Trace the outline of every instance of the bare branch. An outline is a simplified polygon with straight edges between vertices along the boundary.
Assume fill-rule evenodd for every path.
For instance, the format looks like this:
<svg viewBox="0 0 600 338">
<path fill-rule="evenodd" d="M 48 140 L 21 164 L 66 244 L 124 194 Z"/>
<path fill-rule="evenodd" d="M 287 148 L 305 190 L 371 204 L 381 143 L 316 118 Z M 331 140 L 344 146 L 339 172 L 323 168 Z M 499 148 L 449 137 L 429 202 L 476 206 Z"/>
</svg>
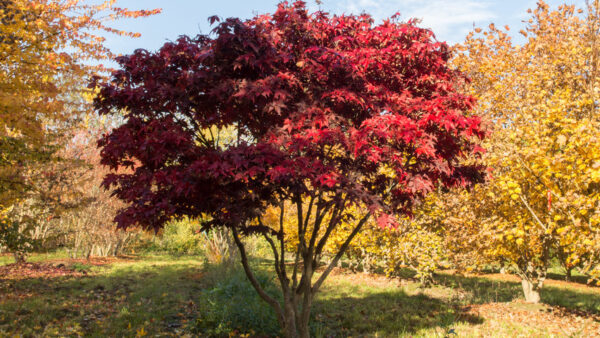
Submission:
<svg viewBox="0 0 600 338">
<path fill-rule="evenodd" d="M 360 231 L 362 227 L 367 221 L 370 218 L 371 214 L 367 213 L 358 223 L 352 232 L 345 241 L 336 255 L 332 261 L 313 286 L 311 291 L 312 295 L 316 293 L 324 281 L 336 265 L 344 253 L 347 249 L 350 243 L 353 239 Z"/>
<path fill-rule="evenodd" d="M 278 276 L 281 277 L 281 273 L 280 268 L 281 268 L 279 258 L 279 254 L 276 247 L 274 242 L 266 233 L 262 233 L 263 236 L 268 243 L 272 250 L 275 262 L 275 269 Z"/>
<path fill-rule="evenodd" d="M 247 277 L 251 283 L 254 288 L 261 297 L 265 301 L 274 308 L 278 316 L 278 319 L 283 328 L 285 324 L 283 313 L 281 306 L 275 299 L 268 295 L 265 291 L 260 285 L 250 267 L 249 264 L 245 248 L 239 237 L 239 233 L 235 227 L 231 227 L 232 231 L 235 242 L 239 250 L 241 258 L 242 265 Z"/>
<path fill-rule="evenodd" d="M 303 218 L 302 197 L 297 194 L 295 197 L 296 201 L 295 201 L 297 209 L 298 232 L 299 242 L 299 250 L 305 248 L 304 239 L 305 241 L 304 234 L 305 230 L 303 227 Z"/>
<path fill-rule="evenodd" d="M 280 204 L 280 227 L 278 235 L 278 237 L 280 245 L 280 266 L 281 264 L 280 270 L 281 270 L 286 281 L 286 283 L 288 283 L 288 279 L 285 264 L 284 231 L 284 226 L 285 206 L 285 202 L 282 200 Z"/>
<path fill-rule="evenodd" d="M 536 220 L 544 230 L 548 230 L 544 223 L 540 220 L 523 196 L 524 195 L 519 194 L 520 199 L 529 211 L 531 214 Z"/>
<path fill-rule="evenodd" d="M 315 251 L 318 256 L 322 251 L 331 233 L 340 220 L 340 216 L 345 206 L 347 199 L 346 195 L 343 200 L 336 205 L 333 210 L 331 218 L 327 227 L 325 233 L 318 243 Z"/>
<path fill-rule="evenodd" d="M 313 232 L 310 239 L 309 246 L 309 252 L 310 252 L 312 256 L 312 253 L 315 252 L 317 256 L 319 254 L 314 251 L 316 240 L 323 220 L 328 211 L 331 209 L 331 205 L 327 205 L 324 209 L 319 211 L 319 208 L 317 211 Z"/>
<path fill-rule="evenodd" d="M 309 203 L 307 212 L 304 220 L 304 224 L 303 227 L 305 230 L 308 229 L 308 224 L 311 217 L 312 209 L 315 200 L 315 196 L 311 196 Z M 319 197 L 320 199 L 320 194 Z"/>
</svg>

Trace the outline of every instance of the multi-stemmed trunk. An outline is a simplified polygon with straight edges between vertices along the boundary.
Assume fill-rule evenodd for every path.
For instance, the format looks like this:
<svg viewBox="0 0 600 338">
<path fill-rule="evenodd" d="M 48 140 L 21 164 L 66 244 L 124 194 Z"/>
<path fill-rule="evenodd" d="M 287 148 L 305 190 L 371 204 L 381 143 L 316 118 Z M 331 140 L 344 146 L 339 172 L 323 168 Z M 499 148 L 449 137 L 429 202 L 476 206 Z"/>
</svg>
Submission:
<svg viewBox="0 0 600 338">
<path fill-rule="evenodd" d="M 571 281 L 572 277 L 572 272 L 575 267 L 575 265 L 570 261 L 571 251 L 569 250 L 569 246 L 557 245 L 556 255 L 562 267 L 565 272 L 565 281 Z"/>
<path fill-rule="evenodd" d="M 539 303 L 541 298 L 540 297 L 540 291 L 543 285 L 543 280 L 539 280 L 533 281 L 527 278 L 522 278 L 521 282 L 526 302 L 531 303 Z"/>
<path fill-rule="evenodd" d="M 530 263 L 522 267 L 519 267 L 519 275 L 521 279 L 522 286 L 526 302 L 531 303 L 539 303 L 541 299 L 540 292 L 543 286 L 545 280 L 547 276 L 547 265 L 544 265 L 535 267 Z"/>
<path fill-rule="evenodd" d="M 319 258 L 322 254 L 328 239 L 334 229 L 342 219 L 345 203 L 341 202 L 331 205 L 322 204 L 320 196 L 311 198 L 306 213 L 303 213 L 303 202 L 298 196 L 293 202 L 297 206 L 298 222 L 298 232 L 299 242 L 291 264 L 286 264 L 284 241 L 284 203 L 280 203 L 280 229 L 269 235 L 263 235 L 273 252 L 275 270 L 278 278 L 281 291 L 281 301 L 266 293 L 256 279 L 250 266 L 244 245 L 237 230 L 233 228 L 232 234 L 240 253 L 242 266 L 249 280 L 258 293 L 276 312 L 278 321 L 285 337 L 300 337 L 305 338 L 310 336 L 309 323 L 314 297 L 327 277 L 339 261 L 353 239 L 370 217 L 369 213 L 361 217 L 334 257 L 314 282 L 315 272 L 319 265 Z M 327 215 L 329 220 L 324 221 Z"/>
<path fill-rule="evenodd" d="M 525 255 L 515 262 L 522 282 L 522 286 L 526 302 L 531 303 L 539 303 L 541 299 L 540 296 L 540 291 L 547 276 L 547 272 L 550 258 L 550 248 L 554 247 L 554 241 L 550 233 L 550 214 L 548 214 L 546 222 L 541 220 L 531 206 L 524 195 L 520 194 L 518 196 L 530 214 L 544 232 L 545 234 L 541 236 L 540 241 L 541 252 L 534 252 L 529 255 Z"/>
</svg>

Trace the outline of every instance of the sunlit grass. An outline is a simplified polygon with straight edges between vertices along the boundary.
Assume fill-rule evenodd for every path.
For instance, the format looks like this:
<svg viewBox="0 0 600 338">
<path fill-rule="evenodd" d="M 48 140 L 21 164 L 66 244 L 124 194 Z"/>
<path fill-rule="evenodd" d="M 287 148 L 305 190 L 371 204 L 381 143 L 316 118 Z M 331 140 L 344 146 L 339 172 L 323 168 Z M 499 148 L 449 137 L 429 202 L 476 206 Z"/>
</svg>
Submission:
<svg viewBox="0 0 600 338">
<path fill-rule="evenodd" d="M 87 275 L 15 280 L 9 277 L 0 281 L 0 336 L 89 336 L 94 337 L 117 336 L 225 336 L 230 333 L 260 336 L 275 336 L 279 330 L 272 311 L 255 293 L 238 266 L 205 265 L 201 256 L 144 255 L 115 261 L 107 265 L 99 266 L 82 262 L 65 262 L 77 270 L 85 271 Z M 367 337 L 458 337 L 561 336 L 560 325 L 551 323 L 523 322 L 506 315 L 507 311 L 531 316 L 543 321 L 546 313 L 558 305 L 567 310 L 600 313 L 600 289 L 572 283 L 552 282 L 542 291 L 542 305 L 523 304 L 519 282 L 512 277 L 484 276 L 462 276 L 441 273 L 437 277 L 438 285 L 426 288 L 409 279 L 388 279 L 380 275 L 370 275 L 339 270 L 329 277 L 315 301 L 311 324 L 312 335 L 316 337 L 342 336 Z M 277 286 L 266 261 L 254 260 L 260 282 L 273 294 L 277 295 Z M 64 260 L 63 253 L 51 255 L 34 255 L 31 261 Z M 584 337 L 590 332 L 583 330 L 563 334 Z"/>
<path fill-rule="evenodd" d="M 46 253 L 37 253 L 29 256 L 27 259 L 28 262 L 43 262 L 53 260 L 64 259 L 68 258 L 68 253 L 65 249 Z M 12 254 L 5 253 L 5 254 L 0 255 L 0 266 L 8 264 L 16 263 Z"/>
</svg>

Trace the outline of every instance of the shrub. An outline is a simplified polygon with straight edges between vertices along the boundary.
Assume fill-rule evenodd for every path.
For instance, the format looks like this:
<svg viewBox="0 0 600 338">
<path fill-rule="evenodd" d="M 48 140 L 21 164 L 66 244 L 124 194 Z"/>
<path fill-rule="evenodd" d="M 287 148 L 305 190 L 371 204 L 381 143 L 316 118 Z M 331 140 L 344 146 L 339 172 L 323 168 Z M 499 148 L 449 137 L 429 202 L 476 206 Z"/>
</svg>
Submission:
<svg viewBox="0 0 600 338">
<path fill-rule="evenodd" d="M 174 254 L 199 254 L 203 253 L 201 242 L 202 242 L 202 235 L 199 233 L 200 225 L 198 221 L 191 220 L 187 218 L 179 220 L 173 220 L 167 224 L 158 240 L 158 248 L 163 251 Z"/>
<path fill-rule="evenodd" d="M 202 244 L 207 262 L 213 264 L 232 264 L 237 256 L 238 252 L 230 230 L 225 228 L 215 229 L 208 232 L 202 232 Z"/>
<path fill-rule="evenodd" d="M 117 211 L 122 205 L 120 202 L 110 196 L 110 192 L 106 191 L 99 187 L 90 187 L 89 194 L 92 202 L 83 207 L 73 211 L 61 218 L 59 228 L 64 231 L 66 237 L 64 241 L 70 257 L 75 258 L 79 257 L 88 258 L 91 256 L 97 256 L 101 257 L 122 255 L 131 252 L 131 248 L 138 243 L 143 236 L 141 229 L 130 229 L 126 231 L 116 229 L 116 224 L 112 221 Z"/>
<path fill-rule="evenodd" d="M 31 229 L 29 222 L 20 222 L 9 216 L 10 210 L 5 209 L 0 212 L 0 249 L 13 253 L 16 262 L 20 263 L 25 261 L 27 254 L 33 250 L 35 242 L 29 235 Z"/>
</svg>

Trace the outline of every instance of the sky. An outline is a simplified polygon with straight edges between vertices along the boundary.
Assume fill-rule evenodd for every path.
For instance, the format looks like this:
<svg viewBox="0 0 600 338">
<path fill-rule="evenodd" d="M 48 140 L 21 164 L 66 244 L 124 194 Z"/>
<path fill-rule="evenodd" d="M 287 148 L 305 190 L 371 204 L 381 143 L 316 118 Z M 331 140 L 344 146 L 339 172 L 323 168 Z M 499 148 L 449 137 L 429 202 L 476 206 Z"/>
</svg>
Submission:
<svg viewBox="0 0 600 338">
<path fill-rule="evenodd" d="M 446 41 L 451 44 L 461 42 L 469 31 L 476 27 L 486 27 L 492 22 L 499 26 L 509 25 L 513 34 L 518 38 L 518 31 L 525 25 L 521 22 L 528 17 L 527 9 L 536 7 L 536 0 L 361 0 L 322 0 L 321 9 L 334 14 L 359 14 L 363 12 L 370 14 L 378 21 L 389 17 L 399 11 L 402 19 L 417 18 L 422 19 L 421 26 L 432 29 L 439 41 Z M 106 45 L 114 52 L 121 54 L 128 54 L 139 48 L 150 50 L 157 50 L 166 42 L 175 40 L 181 35 L 207 34 L 212 29 L 207 20 L 208 16 L 250 18 L 257 14 L 272 13 L 281 0 L 119 0 L 118 6 L 133 9 L 141 9 L 162 8 L 162 13 L 151 17 L 117 22 L 114 26 L 132 31 L 141 33 L 141 37 L 136 39 L 113 36 L 107 36 Z M 554 8 L 563 2 L 580 6 L 584 5 L 584 0 L 546 0 Z M 315 0 L 305 0 L 313 11 L 319 8 Z"/>
</svg>

